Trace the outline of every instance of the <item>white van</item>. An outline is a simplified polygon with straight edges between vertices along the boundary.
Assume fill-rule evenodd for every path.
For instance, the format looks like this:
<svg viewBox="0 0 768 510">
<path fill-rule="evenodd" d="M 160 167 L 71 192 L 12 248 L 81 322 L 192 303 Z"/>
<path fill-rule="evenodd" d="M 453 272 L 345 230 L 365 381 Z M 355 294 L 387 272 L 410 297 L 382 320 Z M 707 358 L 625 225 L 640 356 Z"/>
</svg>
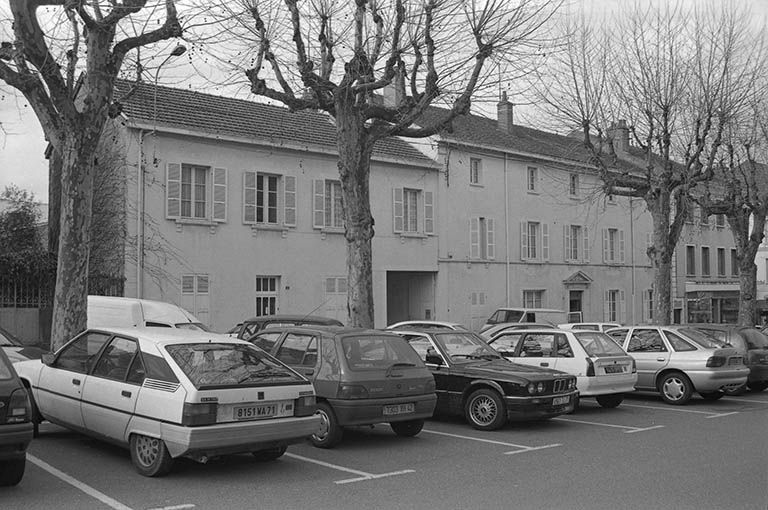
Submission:
<svg viewBox="0 0 768 510">
<path fill-rule="evenodd" d="M 567 312 L 556 309 L 513 307 L 504 307 L 496 310 L 487 320 L 485 324 L 479 331 L 481 333 L 496 324 L 505 323 L 548 323 L 554 325 L 567 322 Z"/>
<path fill-rule="evenodd" d="M 144 299 L 120 297 L 113 297 L 88 295 L 87 322 L 87 328 L 112 327 L 154 327 L 177 328 L 211 331 L 190 313 L 179 306 L 171 303 Z"/>
</svg>

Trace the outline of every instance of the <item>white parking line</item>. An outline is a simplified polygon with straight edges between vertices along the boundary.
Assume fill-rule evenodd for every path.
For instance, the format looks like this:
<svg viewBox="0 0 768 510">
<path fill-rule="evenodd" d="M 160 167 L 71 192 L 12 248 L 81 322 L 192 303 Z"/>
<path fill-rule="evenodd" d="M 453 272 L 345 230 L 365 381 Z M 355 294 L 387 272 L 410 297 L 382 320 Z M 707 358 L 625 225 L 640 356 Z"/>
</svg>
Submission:
<svg viewBox="0 0 768 510">
<path fill-rule="evenodd" d="M 757 400 L 747 399 L 740 397 L 736 397 L 736 398 L 727 400 L 730 402 L 741 402 L 756 403 L 761 404 L 768 405 L 768 401 L 764 400 Z"/>
<path fill-rule="evenodd" d="M 714 416 L 718 416 L 721 414 L 709 411 L 703 411 L 690 409 L 686 409 L 675 407 L 671 405 L 666 407 L 656 406 L 636 405 L 623 403 L 621 407 L 632 407 L 644 409 L 652 409 L 668 411 L 689 413 L 698 414 L 702 414 Z"/>
<path fill-rule="evenodd" d="M 116 510 L 131 510 L 131 508 L 123 504 L 78 480 L 57 469 L 38 458 L 28 453 L 26 458 L 34 464 L 65 482 Z"/>
<path fill-rule="evenodd" d="M 611 424 L 596 422 L 591 422 L 557 417 L 552 420 L 576 423 L 607 427 L 625 429 L 624 433 L 635 433 L 650 430 L 656 429 L 665 427 L 662 425 L 657 425 L 649 427 L 642 428 L 627 426 Z"/>
<path fill-rule="evenodd" d="M 516 448 L 518 448 L 518 450 L 506 452 L 503 454 L 512 454 L 562 446 L 562 444 L 553 444 L 534 447 L 527 446 L 492 440 L 485 439 L 442 432 L 430 430 L 424 430 L 423 428 L 422 433 L 429 433 L 462 439 L 488 443 L 501 445 Z"/>
<path fill-rule="evenodd" d="M 738 414 L 738 412 L 736 411 L 734 412 L 722 413 L 718 414 L 714 414 L 710 416 L 707 416 L 706 419 L 715 418 L 716 418 Z"/>
<path fill-rule="evenodd" d="M 340 466 L 322 461 L 305 457 L 290 453 L 286 453 L 285 456 L 337 470 L 358 475 L 358 477 L 344 480 L 335 481 L 336 484 L 344 484 L 361 481 L 381 478 L 416 472 L 411 469 L 404 470 L 381 474 L 373 474 Z"/>
<path fill-rule="evenodd" d="M 183 510 L 195 508 L 195 504 L 181 504 L 179 505 L 169 506 L 152 508 L 147 510 Z"/>
</svg>

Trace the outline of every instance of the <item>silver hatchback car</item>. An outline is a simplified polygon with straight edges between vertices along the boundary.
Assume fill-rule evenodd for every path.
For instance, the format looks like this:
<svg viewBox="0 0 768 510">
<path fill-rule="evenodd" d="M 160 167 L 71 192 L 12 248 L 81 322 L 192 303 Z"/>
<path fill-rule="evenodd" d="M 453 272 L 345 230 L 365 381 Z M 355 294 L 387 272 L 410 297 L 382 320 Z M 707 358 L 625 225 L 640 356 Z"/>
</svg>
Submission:
<svg viewBox="0 0 768 510">
<path fill-rule="evenodd" d="M 749 369 L 744 363 L 742 354 L 736 349 L 714 339 L 693 328 L 682 325 L 666 326 L 638 326 L 617 328 L 605 332 L 623 347 L 626 352 L 635 359 L 638 378 L 635 388 L 641 391 L 658 391 L 665 402 L 677 405 L 686 404 L 691 398 L 694 392 L 698 392 L 704 399 L 713 400 L 721 398 L 726 390 L 737 388 L 745 383 L 749 374 Z"/>
</svg>

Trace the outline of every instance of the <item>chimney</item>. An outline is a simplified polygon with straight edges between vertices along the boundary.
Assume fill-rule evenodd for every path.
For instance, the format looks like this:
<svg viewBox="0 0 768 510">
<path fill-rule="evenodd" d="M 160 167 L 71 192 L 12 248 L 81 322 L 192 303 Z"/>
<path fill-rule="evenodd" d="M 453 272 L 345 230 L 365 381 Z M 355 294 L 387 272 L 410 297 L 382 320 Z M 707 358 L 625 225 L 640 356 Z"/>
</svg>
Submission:
<svg viewBox="0 0 768 510">
<path fill-rule="evenodd" d="M 497 117 L 498 129 L 509 134 L 513 125 L 513 109 L 514 105 L 508 101 L 506 91 L 503 91 L 501 99 L 497 105 Z"/>
<path fill-rule="evenodd" d="M 629 151 L 629 129 L 625 120 L 621 119 L 611 125 L 607 131 L 607 135 L 613 142 L 614 149 L 617 153 Z"/>
<path fill-rule="evenodd" d="M 392 108 L 398 108 L 403 98 L 401 93 L 397 89 L 393 80 L 393 82 L 387 85 L 383 89 L 383 105 Z"/>
</svg>

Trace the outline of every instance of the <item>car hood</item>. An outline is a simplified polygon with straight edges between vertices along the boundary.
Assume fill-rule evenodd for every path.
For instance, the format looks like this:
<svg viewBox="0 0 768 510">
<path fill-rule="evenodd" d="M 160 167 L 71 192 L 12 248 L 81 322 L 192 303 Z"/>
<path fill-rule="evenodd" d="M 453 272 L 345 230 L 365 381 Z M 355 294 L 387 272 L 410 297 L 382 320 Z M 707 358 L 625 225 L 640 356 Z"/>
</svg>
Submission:
<svg viewBox="0 0 768 510">
<path fill-rule="evenodd" d="M 31 360 L 39 360 L 45 351 L 37 347 L 31 346 L 3 346 L 2 348 L 9 358 L 12 363 Z"/>
<path fill-rule="evenodd" d="M 530 366 L 513 363 L 503 359 L 497 360 L 476 360 L 454 364 L 454 370 L 458 372 L 474 378 L 499 379 L 503 379 L 516 380 L 522 378 L 531 381 L 550 380 L 556 377 L 569 376 L 564 372 L 547 368 Z"/>
</svg>

